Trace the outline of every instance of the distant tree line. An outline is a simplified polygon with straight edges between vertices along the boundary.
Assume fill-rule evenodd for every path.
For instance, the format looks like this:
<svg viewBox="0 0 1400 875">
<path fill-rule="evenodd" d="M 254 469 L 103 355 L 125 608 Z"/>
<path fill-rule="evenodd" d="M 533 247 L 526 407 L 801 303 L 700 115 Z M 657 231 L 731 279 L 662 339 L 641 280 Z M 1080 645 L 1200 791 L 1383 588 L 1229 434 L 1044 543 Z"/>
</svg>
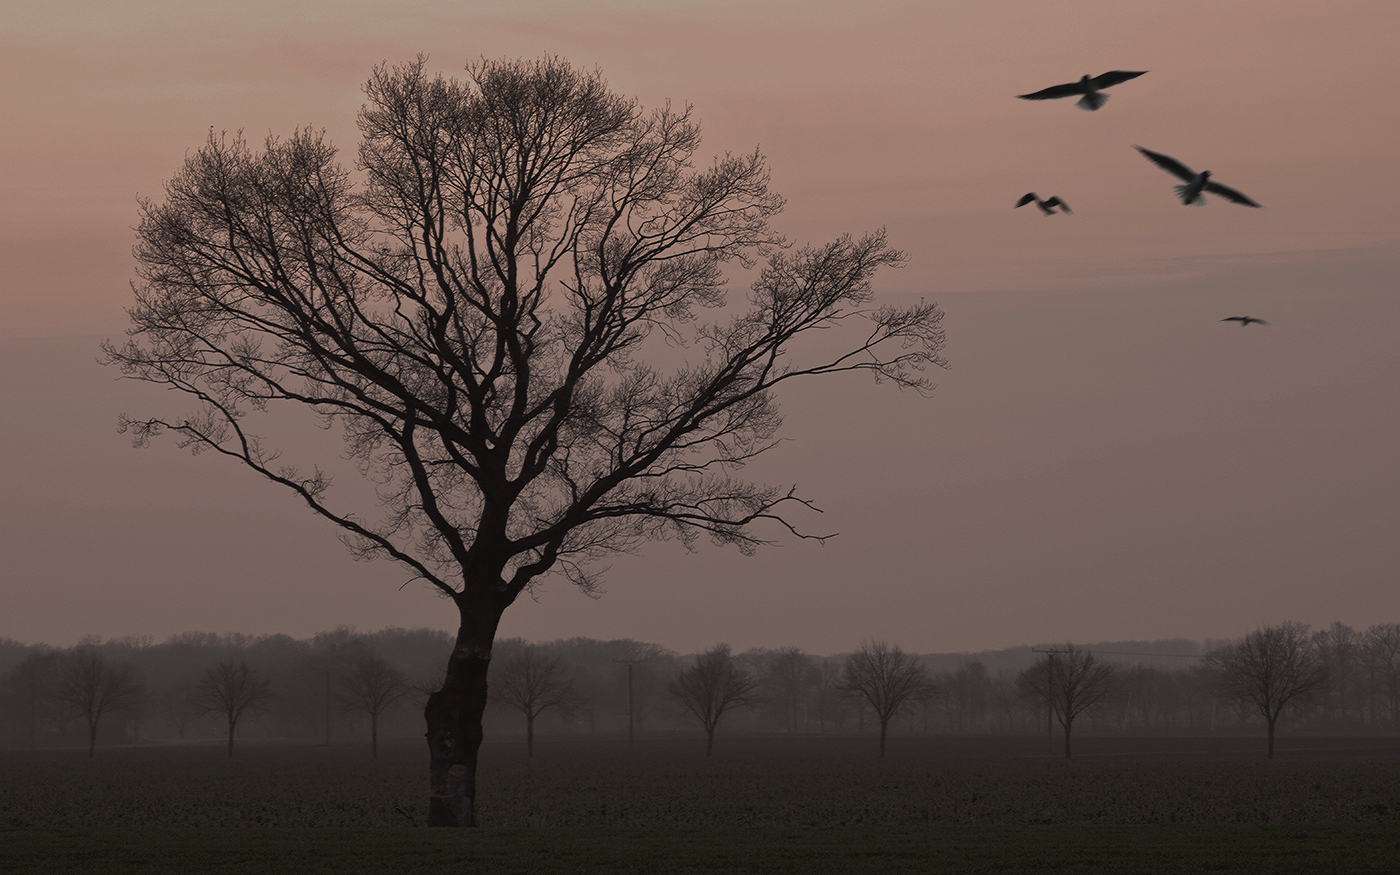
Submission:
<svg viewBox="0 0 1400 875">
<path fill-rule="evenodd" d="M 888 736 L 903 734 L 1022 734 L 1050 731 L 1066 757 L 1072 754 L 1074 733 L 1260 733 L 1272 757 L 1276 731 L 1400 732 L 1400 624 L 1377 624 L 1361 631 L 1338 622 L 1316 632 L 1299 623 L 1283 623 L 1228 642 L 1024 647 L 973 655 L 908 653 L 895 644 L 871 639 L 847 655 L 815 656 L 793 647 L 735 652 L 724 643 L 689 657 L 647 641 L 576 638 L 540 643 L 508 638 L 497 643 L 490 676 L 493 706 L 487 716 L 488 738 L 521 738 L 532 756 L 538 734 L 703 731 L 707 755 L 725 733 L 871 734 L 873 753 L 884 754 Z M 233 757 L 236 738 L 299 739 L 327 744 L 364 743 L 367 755 L 377 756 L 381 738 L 420 739 L 422 705 L 435 685 L 452 638 L 447 632 L 390 628 L 369 634 L 343 628 L 302 640 L 283 635 L 185 633 L 159 643 L 149 638 L 89 639 L 65 649 L 0 640 L 0 745 L 6 748 L 85 747 L 91 756 L 104 744 L 222 740 Z"/>
</svg>

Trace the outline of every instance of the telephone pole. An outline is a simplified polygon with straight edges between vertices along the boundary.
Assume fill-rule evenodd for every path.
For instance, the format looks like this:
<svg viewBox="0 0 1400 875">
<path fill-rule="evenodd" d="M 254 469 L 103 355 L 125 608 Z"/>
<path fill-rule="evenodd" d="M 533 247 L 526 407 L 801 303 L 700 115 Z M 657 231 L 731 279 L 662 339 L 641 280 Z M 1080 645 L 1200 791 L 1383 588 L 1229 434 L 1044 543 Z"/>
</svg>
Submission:
<svg viewBox="0 0 1400 875">
<path fill-rule="evenodd" d="M 1067 652 L 1056 648 L 1048 648 L 1044 649 L 1032 648 L 1033 652 L 1047 653 L 1048 667 L 1046 692 L 1047 696 L 1047 754 L 1054 755 L 1053 722 L 1054 710 L 1055 657 L 1058 653 Z"/>
<path fill-rule="evenodd" d="M 642 658 L 613 659 L 615 663 L 627 664 L 628 704 L 628 730 L 629 750 L 634 746 L 634 696 L 633 669 L 634 665 L 644 663 L 650 660 L 650 656 Z"/>
</svg>

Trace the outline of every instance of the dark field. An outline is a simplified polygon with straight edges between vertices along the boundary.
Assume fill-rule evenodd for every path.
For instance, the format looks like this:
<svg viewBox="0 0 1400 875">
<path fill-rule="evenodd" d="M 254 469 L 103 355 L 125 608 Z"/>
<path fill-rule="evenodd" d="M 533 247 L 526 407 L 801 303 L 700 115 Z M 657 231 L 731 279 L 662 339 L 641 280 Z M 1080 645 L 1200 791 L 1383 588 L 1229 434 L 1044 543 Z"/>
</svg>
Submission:
<svg viewBox="0 0 1400 875">
<path fill-rule="evenodd" d="M 1288 738 L 1275 762 L 1263 762 L 1256 738 L 1087 738 L 1073 763 L 1045 754 L 1045 738 L 896 738 L 888 762 L 873 760 L 873 738 L 732 738 L 719 740 L 714 761 L 700 759 L 703 741 L 688 737 L 649 738 L 630 753 L 624 739 L 540 738 L 533 762 L 509 740 L 484 746 L 479 785 L 481 829 L 465 833 L 424 829 L 425 769 L 418 743 L 390 747 L 378 763 L 358 747 L 243 743 L 231 763 L 217 746 L 150 746 L 100 750 L 94 762 L 77 750 L 0 753 L 0 872 L 754 872 L 1400 872 L 1400 741 L 1386 738 Z"/>
</svg>

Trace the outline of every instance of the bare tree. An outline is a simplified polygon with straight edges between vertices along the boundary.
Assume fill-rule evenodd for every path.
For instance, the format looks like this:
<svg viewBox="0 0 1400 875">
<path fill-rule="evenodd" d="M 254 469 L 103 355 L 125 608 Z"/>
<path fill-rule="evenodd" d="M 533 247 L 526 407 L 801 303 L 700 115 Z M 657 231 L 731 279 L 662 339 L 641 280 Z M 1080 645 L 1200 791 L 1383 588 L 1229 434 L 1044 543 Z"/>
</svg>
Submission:
<svg viewBox="0 0 1400 875">
<path fill-rule="evenodd" d="M 1400 723 L 1400 624 L 1394 623 L 1373 624 L 1366 630 L 1362 650 L 1362 657 L 1370 680 L 1369 709 L 1372 713 L 1372 722 L 1393 728 Z M 1378 697 L 1385 702 L 1378 720 L 1376 713 L 1378 709 L 1375 701 Z"/>
<path fill-rule="evenodd" d="M 1286 708 L 1310 702 L 1325 691 L 1328 678 L 1327 669 L 1309 636 L 1307 624 L 1288 622 L 1275 626 L 1264 626 L 1250 633 L 1237 643 L 1214 650 L 1205 656 L 1205 665 L 1212 671 L 1218 691 L 1231 699 L 1245 703 L 1264 718 L 1267 724 L 1268 758 L 1274 758 L 1276 723 Z"/>
<path fill-rule="evenodd" d="M 520 711 L 526 718 L 527 740 L 527 757 L 533 757 L 534 724 L 537 717 L 546 710 L 567 708 L 575 699 L 576 693 L 572 680 L 564 676 L 563 660 L 557 656 L 546 656 L 533 646 L 526 646 L 522 652 L 500 664 L 492 677 L 496 690 L 497 703 Z"/>
<path fill-rule="evenodd" d="M 1320 659 L 1327 669 L 1328 683 L 1320 701 L 1323 711 L 1323 719 L 1329 722 L 1339 719 L 1346 720 L 1350 706 L 1355 699 L 1354 693 L 1359 685 L 1358 669 L 1362 660 L 1363 636 L 1352 627 L 1339 621 L 1335 621 L 1327 627 L 1312 634 L 1312 642 Z"/>
<path fill-rule="evenodd" d="M 380 715 L 413 690 L 407 677 L 383 659 L 370 655 L 358 660 L 351 671 L 341 679 L 338 697 L 343 706 L 366 713 L 370 717 L 372 759 L 377 759 L 377 724 Z"/>
<path fill-rule="evenodd" d="M 1045 659 L 1020 674 L 1018 684 L 1026 696 L 1043 701 L 1063 728 L 1065 758 L 1072 758 L 1072 727 L 1075 719 L 1113 691 L 1116 678 L 1115 666 L 1098 660 L 1091 651 L 1079 648 L 1067 643 L 1063 649 L 1056 649 L 1048 653 Z"/>
<path fill-rule="evenodd" d="M 715 732 L 723 714 L 734 708 L 756 704 L 759 700 L 756 694 L 758 681 L 735 664 L 728 645 L 720 644 L 696 656 L 694 664 L 681 670 L 669 685 L 669 692 L 702 725 L 707 735 L 706 758 L 712 755 Z"/>
<path fill-rule="evenodd" d="M 840 685 L 846 692 L 858 696 L 868 703 L 880 723 L 879 757 L 885 756 L 889 722 L 902 707 L 929 696 L 933 690 L 933 684 L 926 671 L 913 654 L 906 653 L 897 645 L 891 645 L 882 640 L 863 641 L 858 650 L 846 658 Z"/>
<path fill-rule="evenodd" d="M 199 699 L 207 711 L 221 714 L 225 717 L 227 726 L 227 756 L 232 758 L 236 726 L 246 711 L 265 711 L 276 697 L 269 682 L 262 678 L 260 673 L 241 660 L 237 665 L 227 662 L 221 662 L 216 666 L 208 669 L 198 688 Z"/>
<path fill-rule="evenodd" d="M 774 693 L 774 697 L 783 708 L 785 730 L 789 733 L 795 733 L 799 731 L 801 705 L 807 694 L 817 683 L 818 672 L 811 658 L 799 647 L 782 647 L 772 653 L 767 663 L 764 680 Z"/>
<path fill-rule="evenodd" d="M 465 81 L 428 76 L 422 59 L 374 69 L 360 115 L 359 190 L 321 135 L 304 129 L 255 151 L 240 138 L 213 134 L 166 185 L 164 202 L 142 204 L 132 339 L 104 350 L 125 375 L 186 393 L 201 405 L 189 416 L 121 419 L 138 444 L 172 431 L 184 447 L 225 456 L 292 492 L 342 532 L 357 557 L 391 557 L 452 601 L 461 623 L 443 683 L 427 702 L 431 825 L 474 824 L 475 773 L 492 647 L 502 612 L 545 574 L 562 573 L 587 592 L 597 591 L 599 558 L 672 535 L 689 547 L 702 535 L 748 552 L 783 531 L 803 537 L 789 513 L 812 507 L 792 489 L 753 484 L 734 475 L 743 464 L 774 447 L 781 420 L 773 390 L 791 380 L 857 370 L 922 393 L 932 387 L 923 370 L 942 365 L 942 313 L 934 304 L 870 307 L 873 274 L 905 261 L 881 231 L 793 251 L 769 223 L 782 207 L 761 154 L 728 155 L 696 168 L 701 133 L 688 108 L 649 111 L 609 90 L 600 73 L 578 71 L 561 59 L 474 62 Z M 342 430 L 347 457 L 375 482 L 386 513 L 377 521 L 336 498 L 328 470 L 288 466 L 263 428 L 290 421 L 256 415 L 278 408 Z M 750 266 L 765 258 L 743 308 L 699 318 L 726 303 L 726 265 Z M 671 367 L 646 363 L 658 347 Z M 815 334 L 829 339 L 819 348 L 801 342 Z"/>
<path fill-rule="evenodd" d="M 82 647 L 60 656 L 57 667 L 57 682 L 54 693 L 56 698 L 71 707 L 85 718 L 88 726 L 89 756 L 94 756 L 99 720 L 107 712 L 133 709 L 140 699 L 142 688 L 131 666 L 112 666 L 99 652 L 87 647 Z"/>
</svg>

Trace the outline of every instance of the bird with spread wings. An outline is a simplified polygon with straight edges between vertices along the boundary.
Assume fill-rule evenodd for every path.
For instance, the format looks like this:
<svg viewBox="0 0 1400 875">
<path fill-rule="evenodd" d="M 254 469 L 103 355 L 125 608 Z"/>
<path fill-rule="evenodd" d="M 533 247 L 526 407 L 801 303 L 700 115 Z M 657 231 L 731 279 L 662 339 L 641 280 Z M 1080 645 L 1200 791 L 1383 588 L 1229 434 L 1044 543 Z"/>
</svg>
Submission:
<svg viewBox="0 0 1400 875">
<path fill-rule="evenodd" d="M 1100 92 L 1104 89 L 1143 75 L 1146 71 L 1127 71 L 1115 70 L 1094 77 L 1084 74 L 1079 81 L 1049 87 L 1029 94 L 1017 95 L 1020 99 L 1035 100 L 1043 100 L 1082 95 L 1076 105 L 1082 109 L 1092 111 L 1099 109 L 1107 100 L 1108 96 Z"/>
<path fill-rule="evenodd" d="M 1235 317 L 1227 317 L 1218 321 L 1236 321 L 1240 323 L 1242 327 L 1247 326 L 1252 323 L 1264 325 L 1269 325 L 1270 323 L 1258 318 L 1247 316 L 1237 316 Z"/>
<path fill-rule="evenodd" d="M 1257 208 L 1262 206 L 1240 192 L 1212 181 L 1210 171 L 1195 172 L 1171 157 L 1133 145 L 1137 150 L 1150 161 L 1175 176 L 1185 181 L 1183 185 L 1173 186 L 1184 205 L 1204 205 L 1205 201 L 1202 193 L 1212 193 L 1235 203 Z"/>
</svg>

